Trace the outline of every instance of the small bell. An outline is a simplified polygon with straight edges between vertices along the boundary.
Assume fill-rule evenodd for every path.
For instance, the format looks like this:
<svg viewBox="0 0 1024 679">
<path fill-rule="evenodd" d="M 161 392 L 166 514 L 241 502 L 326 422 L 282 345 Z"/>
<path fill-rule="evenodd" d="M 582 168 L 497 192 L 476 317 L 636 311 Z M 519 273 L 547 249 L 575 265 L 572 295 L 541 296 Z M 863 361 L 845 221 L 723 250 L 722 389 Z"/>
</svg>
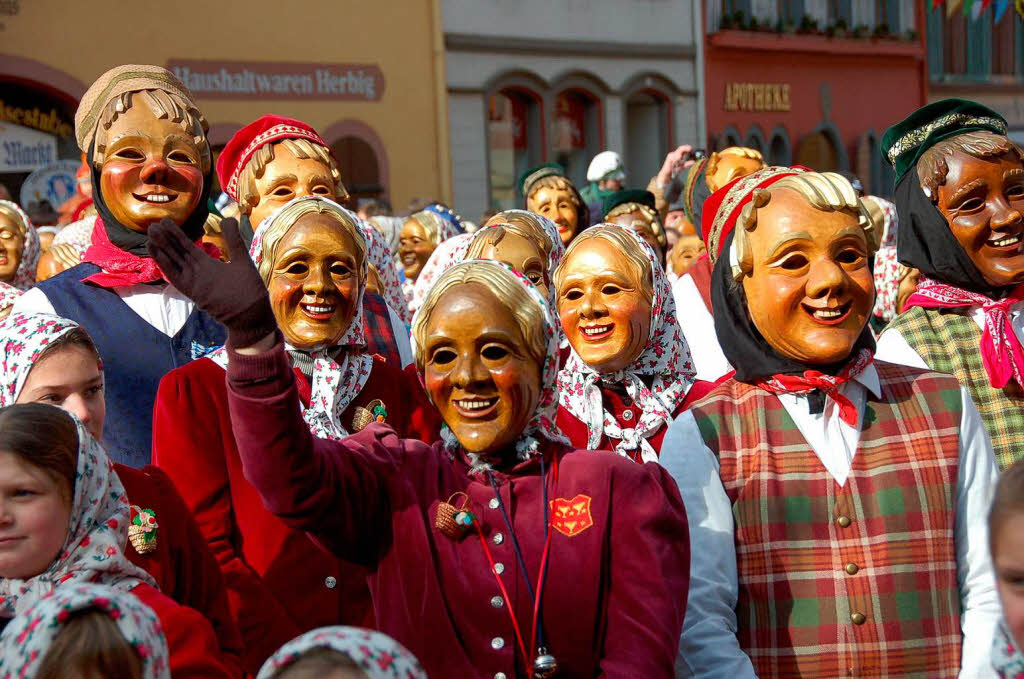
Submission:
<svg viewBox="0 0 1024 679">
<path fill-rule="evenodd" d="M 542 647 L 538 649 L 538 654 L 533 663 L 533 676 L 538 679 L 546 679 L 555 675 L 558 670 L 558 663 L 554 656 L 547 653 L 547 649 Z"/>
</svg>

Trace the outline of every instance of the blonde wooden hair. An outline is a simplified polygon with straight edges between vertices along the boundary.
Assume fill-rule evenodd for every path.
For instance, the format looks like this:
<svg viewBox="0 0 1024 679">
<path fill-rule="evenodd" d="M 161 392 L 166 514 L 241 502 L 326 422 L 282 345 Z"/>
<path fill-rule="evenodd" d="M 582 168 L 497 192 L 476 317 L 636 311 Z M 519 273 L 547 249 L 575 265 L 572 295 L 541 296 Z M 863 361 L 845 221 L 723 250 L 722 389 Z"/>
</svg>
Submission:
<svg viewBox="0 0 1024 679">
<path fill-rule="evenodd" d="M 599 239 L 607 241 L 626 256 L 630 271 L 641 293 L 649 304 L 653 299 L 653 274 L 651 262 L 637 240 L 626 228 L 616 224 L 599 224 L 583 231 L 570 243 L 560 264 L 554 272 L 553 279 L 556 291 L 560 289 L 566 273 L 566 265 L 570 260 L 572 253 L 588 240 Z"/>
<path fill-rule="evenodd" d="M 239 173 L 237 183 L 238 208 L 242 214 L 250 214 L 253 208 L 259 204 L 261 197 L 256 186 L 256 180 L 262 178 L 267 166 L 274 160 L 274 148 L 279 145 L 283 146 L 297 158 L 316 160 L 327 166 L 334 184 L 334 196 L 330 196 L 331 199 L 339 202 L 347 200 L 348 193 L 342 182 L 340 171 L 329 149 L 306 139 L 285 139 L 266 144 L 257 150 Z"/>
<path fill-rule="evenodd" d="M 717 166 L 723 156 L 735 156 L 752 159 L 760 161 L 763 168 L 765 165 L 763 157 L 760 151 L 748 147 L 732 146 L 717 152 L 712 152 L 708 158 L 705 174 L 705 182 L 710 190 L 713 192 L 722 187 L 712 185 L 712 178 L 717 171 Z"/>
<path fill-rule="evenodd" d="M 356 267 L 361 272 L 366 256 L 366 245 L 360 230 L 350 214 L 323 200 L 310 199 L 293 201 L 274 214 L 264 233 L 260 246 L 262 255 L 258 270 L 264 284 L 268 284 L 273 270 L 277 246 L 286 233 L 304 216 L 315 213 L 330 215 L 351 238 L 356 248 Z"/>
</svg>

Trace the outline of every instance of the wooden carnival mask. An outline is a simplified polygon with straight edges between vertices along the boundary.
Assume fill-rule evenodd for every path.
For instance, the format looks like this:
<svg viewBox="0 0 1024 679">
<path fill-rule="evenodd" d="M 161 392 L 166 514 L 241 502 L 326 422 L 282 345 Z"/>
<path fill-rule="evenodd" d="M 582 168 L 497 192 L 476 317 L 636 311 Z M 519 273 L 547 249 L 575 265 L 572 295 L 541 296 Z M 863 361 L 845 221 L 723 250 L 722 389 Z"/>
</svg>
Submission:
<svg viewBox="0 0 1024 679">
<path fill-rule="evenodd" d="M 807 364 L 827 364 L 839 362 L 848 357 L 867 323 L 874 299 L 873 277 L 868 262 L 868 243 L 861 220 L 867 218 L 846 209 L 829 211 L 816 208 L 795 189 L 772 187 L 771 191 L 755 197 L 756 224 L 740 237 L 741 224 L 736 226 L 737 240 L 746 240 L 739 248 L 740 266 L 744 271 L 742 283 L 752 321 L 765 340 L 782 356 Z"/>
<path fill-rule="evenodd" d="M 742 147 L 729 147 L 720 152 L 712 153 L 709 158 L 705 181 L 711 193 L 716 191 L 735 179 L 751 174 L 765 167 L 764 160 L 760 153 L 755 150 Z"/>
<path fill-rule="evenodd" d="M 706 247 L 701 239 L 694 235 L 688 235 L 680 238 L 669 254 L 668 263 L 671 270 L 677 277 L 685 274 L 701 256 L 707 252 Z"/>
<path fill-rule="evenodd" d="M 550 282 L 548 268 L 548 258 L 535 240 L 504 226 L 489 227 L 479 238 L 484 240 L 472 244 L 465 259 L 484 259 L 501 262 L 520 272 L 538 288 L 543 296 L 547 296 Z"/>
<path fill-rule="evenodd" d="M 12 280 L 20 265 L 25 245 L 26 236 L 23 232 L 20 224 L 8 214 L 0 212 L 0 281 L 7 282 Z"/>
<path fill-rule="evenodd" d="M 538 187 L 531 192 L 527 200 L 527 210 L 543 216 L 554 222 L 557 226 L 563 245 L 568 245 L 575 236 L 578 230 L 579 209 L 576 204 L 574 194 L 567 188 L 559 188 L 554 180 L 541 180 Z"/>
<path fill-rule="evenodd" d="M 644 258 L 641 249 L 631 242 L 639 254 L 632 258 L 624 252 L 623 247 L 602 237 L 591 237 L 577 243 L 565 256 L 559 270 L 557 294 L 558 311 L 565 334 L 573 348 L 583 361 L 599 372 L 613 372 L 624 369 L 640 356 L 650 336 L 652 292 L 642 289 L 645 284 L 640 263 Z M 630 242 L 623 240 L 625 247 Z"/>
<path fill-rule="evenodd" d="M 957 149 L 945 157 L 947 170 L 945 182 L 937 186 L 936 206 L 948 223 L 954 236 L 987 282 L 994 286 L 1008 286 L 1024 282 L 1024 216 L 1024 164 L 1017 152 L 1012 151 L 988 158 L 979 158 Z"/>
<path fill-rule="evenodd" d="M 608 222 L 620 225 L 636 232 L 654 251 L 661 262 L 665 262 L 665 250 L 657 235 L 660 225 L 655 224 L 656 216 L 646 211 L 638 208 L 631 211 L 618 214 L 607 218 Z"/>
<path fill-rule="evenodd" d="M 143 97 L 136 96 L 131 107 L 118 115 L 106 132 L 106 145 L 100 172 L 100 188 L 104 200 L 112 215 L 120 224 L 136 232 L 145 233 L 152 224 L 168 217 L 180 226 L 198 207 L 202 197 L 204 176 L 202 167 L 203 155 L 194 138 L 182 129 L 181 124 L 166 118 L 156 118 Z"/>
<path fill-rule="evenodd" d="M 409 218 L 404 223 L 400 235 L 399 253 L 406 277 L 411 281 L 416 279 L 436 247 L 428 236 L 427 229 L 415 219 Z"/>
<path fill-rule="evenodd" d="M 293 199 L 299 197 L 313 195 L 338 200 L 336 193 L 336 184 L 329 165 L 319 159 L 313 158 L 299 158 L 284 143 L 273 144 L 273 160 L 266 165 L 262 176 L 253 178 L 259 201 L 251 208 L 250 221 L 253 229 L 257 229 L 262 220 Z"/>
<path fill-rule="evenodd" d="M 469 453 L 488 455 L 505 449 L 516 441 L 531 419 L 539 401 L 542 367 L 539 360 L 531 355 L 516 319 L 508 304 L 482 283 L 469 282 L 452 287 L 442 293 L 427 317 L 422 357 L 425 388 L 444 421 Z"/>
<path fill-rule="evenodd" d="M 357 310 L 360 288 L 363 283 L 356 245 L 350 233 L 330 214 L 311 213 L 301 216 L 278 241 L 274 253 L 274 259 L 267 285 L 274 313 L 286 341 L 297 348 L 307 350 L 334 345 L 347 331 Z"/>
</svg>

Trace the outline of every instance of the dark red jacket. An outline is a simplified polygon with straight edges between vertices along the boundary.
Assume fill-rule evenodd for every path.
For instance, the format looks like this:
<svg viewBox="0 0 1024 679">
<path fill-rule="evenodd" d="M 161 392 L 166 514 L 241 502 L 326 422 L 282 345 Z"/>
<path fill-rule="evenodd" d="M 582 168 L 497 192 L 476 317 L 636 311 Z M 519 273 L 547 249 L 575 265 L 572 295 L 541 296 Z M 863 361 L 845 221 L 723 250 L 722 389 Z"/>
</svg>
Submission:
<svg viewBox="0 0 1024 679">
<path fill-rule="evenodd" d="M 378 628 L 397 639 L 418 657 L 431 677 L 527 677 L 507 609 L 477 533 L 453 540 L 434 527 L 438 506 L 458 492 L 467 494 L 510 597 L 513 610 L 529 645 L 533 608 L 487 475 L 471 472 L 463 455 L 452 459 L 440 446 L 399 438 L 389 426 L 375 425 L 338 443 L 312 437 L 298 413 L 299 395 L 282 344 L 257 356 L 230 355 L 228 396 L 231 418 L 247 478 L 258 488 L 266 506 L 290 525 L 308 531 L 333 553 L 368 565 Z M 542 483 L 548 484 L 554 525 L 543 602 L 543 623 L 549 652 L 556 656 L 562 677 L 672 677 L 688 590 L 689 554 L 685 511 L 675 483 L 659 465 L 638 465 L 610 453 L 570 450 L 550 444 L 541 451 L 549 461 L 558 460 L 557 475 L 551 463 L 542 479 L 537 457 L 495 477 L 519 542 L 530 578 L 537 578 L 544 542 Z"/>
<path fill-rule="evenodd" d="M 615 390 L 604 388 L 602 392 L 604 406 L 616 419 L 621 428 L 635 427 L 641 412 L 628 396 Z M 589 433 L 587 426 L 564 407 L 559 405 L 555 422 L 575 448 L 588 449 Z M 672 414 L 673 419 L 687 409 L 691 404 L 710 391 L 717 383 L 698 380 L 691 386 L 684 399 Z M 660 453 L 662 443 L 668 426 L 664 426 L 647 439 L 656 452 Z M 595 448 L 599 450 L 614 450 L 614 443 L 603 434 L 600 442 Z M 642 462 L 639 450 L 632 452 L 631 459 L 637 462 Z"/>
<path fill-rule="evenodd" d="M 318 548 L 302 531 L 291 528 L 265 509 L 257 491 L 245 480 L 228 412 L 224 369 L 209 359 L 201 359 L 169 372 L 160 383 L 154 410 L 153 460 L 177 485 L 221 567 L 230 604 L 245 645 L 244 667 L 254 675 L 265 660 L 284 643 L 307 630 L 326 625 L 373 623 L 364 570 L 343 562 Z M 401 370 L 377 358 L 363 390 L 341 417 L 348 424 L 355 408 L 377 398 L 384 402 L 389 420 L 408 435 L 433 441 L 438 435 L 437 413 L 427 402 L 422 390 Z M 309 399 L 309 383 L 297 372 L 307 404 Z M 302 421 L 297 404 L 295 415 Z"/>
<path fill-rule="evenodd" d="M 211 624 L 225 661 L 232 671 L 232 676 L 242 677 L 242 640 L 229 608 L 223 578 L 217 563 L 188 508 L 172 482 L 164 472 L 153 466 L 137 469 L 115 463 L 115 471 L 125 488 L 130 503 L 154 511 L 157 522 L 157 548 L 148 554 L 140 554 L 130 542 L 125 547 L 125 557 L 154 577 L 161 592 L 178 603 L 201 613 Z"/>
<path fill-rule="evenodd" d="M 196 610 L 179 604 L 166 595 L 148 585 L 143 584 L 132 589 L 131 593 L 153 610 L 160 622 L 166 638 L 169 654 L 169 669 L 173 679 L 229 679 L 239 676 L 237 670 L 226 663 L 219 650 L 218 640 L 208 620 Z"/>
</svg>

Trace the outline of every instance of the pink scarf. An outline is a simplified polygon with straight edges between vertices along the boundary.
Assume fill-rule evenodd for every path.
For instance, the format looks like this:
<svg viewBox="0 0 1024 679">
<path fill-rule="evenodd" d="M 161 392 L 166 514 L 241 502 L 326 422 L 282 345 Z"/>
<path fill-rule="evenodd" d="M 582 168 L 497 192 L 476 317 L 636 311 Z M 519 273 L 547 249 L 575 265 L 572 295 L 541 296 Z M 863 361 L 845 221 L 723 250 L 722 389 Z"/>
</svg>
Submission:
<svg viewBox="0 0 1024 679">
<path fill-rule="evenodd" d="M 958 308 L 977 305 L 982 307 L 986 319 L 980 347 L 984 366 L 992 387 L 1002 390 L 1012 378 L 1020 385 L 1024 386 L 1024 349 L 1012 326 L 1009 310 L 1015 304 L 1024 299 L 1024 285 L 1017 286 L 1006 298 L 994 300 L 984 295 L 944 284 L 922 276 L 916 292 L 908 298 L 906 308 L 917 306 L 928 309 L 945 308 Z"/>
<path fill-rule="evenodd" d="M 772 393 L 806 394 L 815 390 L 820 390 L 837 404 L 841 420 L 853 428 L 857 427 L 858 413 L 852 401 L 839 392 L 839 388 L 864 371 L 874 358 L 872 352 L 866 349 L 860 352 L 838 375 L 832 376 L 813 370 L 806 371 L 801 375 L 774 375 L 769 379 L 756 382 L 756 386 Z"/>
</svg>

